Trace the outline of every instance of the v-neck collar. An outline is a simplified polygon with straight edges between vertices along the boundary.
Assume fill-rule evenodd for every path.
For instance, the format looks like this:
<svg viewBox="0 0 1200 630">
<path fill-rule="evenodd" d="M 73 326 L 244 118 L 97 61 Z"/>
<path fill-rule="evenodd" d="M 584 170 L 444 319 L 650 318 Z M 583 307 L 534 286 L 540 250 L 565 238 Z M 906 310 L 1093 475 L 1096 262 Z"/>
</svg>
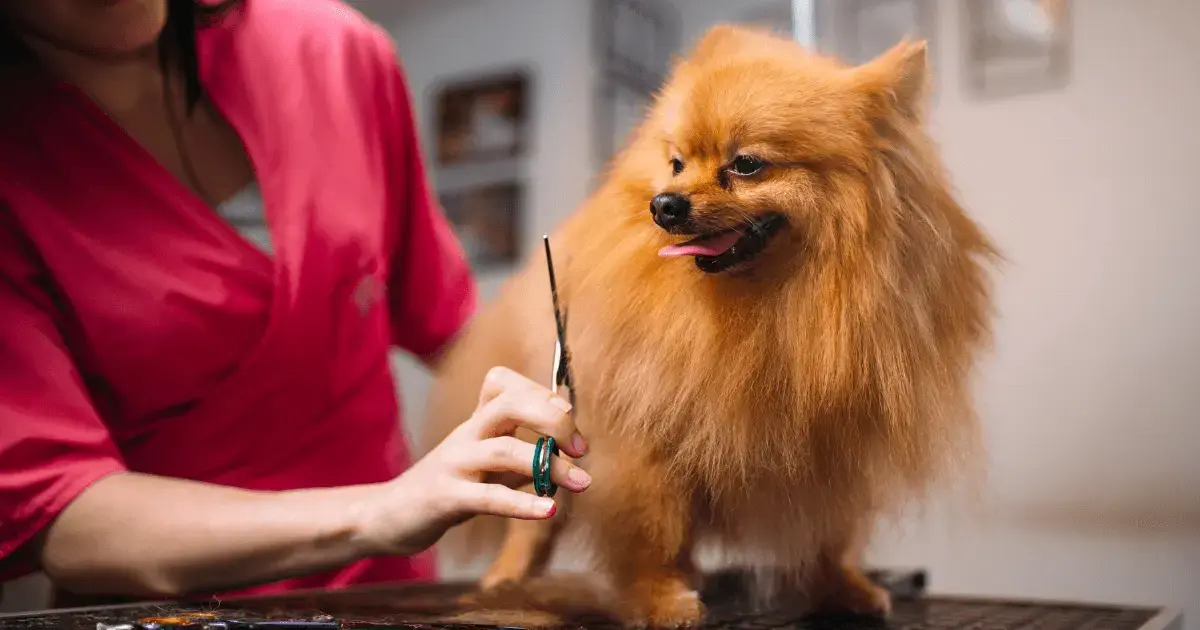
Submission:
<svg viewBox="0 0 1200 630">
<path fill-rule="evenodd" d="M 114 148 L 148 171 L 178 199 L 188 219 L 225 233 L 246 257 L 256 258 L 272 271 L 272 294 L 269 320 L 260 343 L 245 359 L 244 366 L 256 365 L 267 355 L 282 326 L 290 296 L 288 277 L 290 249 L 283 227 L 285 208 L 270 175 L 275 165 L 267 163 L 268 150 L 263 134 L 256 132 L 254 106 L 246 90 L 238 89 L 246 80 L 237 66 L 231 27 L 218 22 L 200 28 L 197 34 L 197 53 L 199 60 L 201 82 L 211 106 L 232 127 L 248 157 L 262 199 L 264 222 L 273 246 L 273 255 L 268 255 L 249 241 L 217 213 L 216 209 L 172 173 L 85 93 L 73 84 L 42 75 L 37 81 L 80 109 L 106 133 Z"/>
<path fill-rule="evenodd" d="M 186 211 L 196 220 L 213 223 L 233 237 L 231 240 L 244 244 L 249 256 L 261 256 L 264 262 L 271 265 L 277 282 L 281 271 L 275 261 L 279 258 L 280 246 L 275 244 L 275 256 L 269 256 L 244 238 L 236 229 L 219 216 L 216 206 L 212 205 L 179 179 L 82 90 L 67 82 L 54 81 L 52 87 L 68 96 L 73 103 L 86 110 L 86 114 L 103 128 L 117 148 L 126 153 L 142 167 L 155 173 L 155 179 L 170 188 L 174 196 L 182 200 Z M 268 193 L 269 188 L 261 173 L 255 143 L 248 141 L 246 132 L 239 123 L 225 111 L 211 92 L 206 92 L 211 104 L 220 116 L 234 129 L 250 162 L 253 173 L 251 183 L 257 183 L 262 200 L 264 223 L 274 244 L 279 242 L 277 219 L 272 211 L 275 207 Z"/>
</svg>

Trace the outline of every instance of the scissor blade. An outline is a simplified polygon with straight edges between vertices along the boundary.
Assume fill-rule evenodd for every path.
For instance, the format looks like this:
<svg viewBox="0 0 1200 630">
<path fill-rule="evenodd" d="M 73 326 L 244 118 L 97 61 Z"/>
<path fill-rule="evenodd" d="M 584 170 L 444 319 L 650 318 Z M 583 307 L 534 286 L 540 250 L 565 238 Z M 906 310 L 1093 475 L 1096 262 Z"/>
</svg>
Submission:
<svg viewBox="0 0 1200 630">
<path fill-rule="evenodd" d="M 559 385 L 562 361 L 562 346 L 560 342 L 556 342 L 553 362 L 553 366 L 551 382 L 551 391 L 557 395 Z"/>
<path fill-rule="evenodd" d="M 563 375 L 565 371 L 566 349 L 564 319 L 560 308 L 554 267 L 548 235 L 544 235 L 543 239 L 555 318 L 557 340 L 556 340 L 551 387 L 552 391 L 557 393 L 559 386 L 564 380 Z"/>
<path fill-rule="evenodd" d="M 558 336 L 561 343 L 565 343 L 564 336 L 564 324 L 560 306 L 555 273 L 549 240 L 548 235 L 544 235 L 543 239 L 549 278 Z"/>
</svg>

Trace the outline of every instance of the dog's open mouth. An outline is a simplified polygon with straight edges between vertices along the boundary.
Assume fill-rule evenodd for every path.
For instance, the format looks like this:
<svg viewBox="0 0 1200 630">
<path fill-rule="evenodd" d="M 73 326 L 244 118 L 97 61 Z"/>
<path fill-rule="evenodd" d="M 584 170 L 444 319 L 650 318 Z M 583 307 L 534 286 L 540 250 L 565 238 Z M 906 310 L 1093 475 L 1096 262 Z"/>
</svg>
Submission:
<svg viewBox="0 0 1200 630">
<path fill-rule="evenodd" d="M 665 257 L 695 256 L 695 265 L 704 273 L 717 273 L 729 270 L 747 263 L 759 255 L 765 248 L 770 239 L 787 223 L 783 215 L 775 213 L 768 213 L 738 227 L 704 234 L 683 243 L 668 246 L 661 249 L 659 255 Z"/>
</svg>

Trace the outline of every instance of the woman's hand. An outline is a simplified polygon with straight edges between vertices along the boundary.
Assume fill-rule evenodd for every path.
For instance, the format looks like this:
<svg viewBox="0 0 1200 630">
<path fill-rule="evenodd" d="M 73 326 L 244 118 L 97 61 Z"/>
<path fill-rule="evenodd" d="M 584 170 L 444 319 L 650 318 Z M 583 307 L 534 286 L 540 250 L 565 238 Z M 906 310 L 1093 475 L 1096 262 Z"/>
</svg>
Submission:
<svg viewBox="0 0 1200 630">
<path fill-rule="evenodd" d="M 535 446 L 512 435 L 518 426 L 555 439 L 564 453 L 576 458 L 584 455 L 587 447 L 570 416 L 570 404 L 544 387 L 507 368 L 493 368 L 483 383 L 477 408 L 471 417 L 406 472 L 384 486 L 362 506 L 360 532 L 374 555 L 413 555 L 433 545 L 448 529 L 476 515 L 493 515 L 523 519 L 544 519 L 553 516 L 556 510 L 554 500 L 513 489 L 526 484 L 531 477 Z M 557 484 L 573 492 L 583 492 L 592 481 L 587 473 L 559 456 L 551 461 L 551 478 Z"/>
</svg>

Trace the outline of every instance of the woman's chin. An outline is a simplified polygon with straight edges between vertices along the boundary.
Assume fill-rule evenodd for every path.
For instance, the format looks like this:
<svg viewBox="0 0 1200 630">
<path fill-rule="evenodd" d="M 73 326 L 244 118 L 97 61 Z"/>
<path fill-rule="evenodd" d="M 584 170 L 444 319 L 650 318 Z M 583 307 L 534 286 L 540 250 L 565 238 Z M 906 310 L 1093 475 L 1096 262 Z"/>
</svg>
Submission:
<svg viewBox="0 0 1200 630">
<path fill-rule="evenodd" d="M 105 23 L 113 26 L 103 32 L 97 32 L 90 51 L 93 55 L 108 56 L 123 56 L 134 55 L 151 49 L 157 41 L 165 25 L 167 16 L 166 5 L 162 0 L 120 0 L 112 3 L 106 9 Z"/>
</svg>

